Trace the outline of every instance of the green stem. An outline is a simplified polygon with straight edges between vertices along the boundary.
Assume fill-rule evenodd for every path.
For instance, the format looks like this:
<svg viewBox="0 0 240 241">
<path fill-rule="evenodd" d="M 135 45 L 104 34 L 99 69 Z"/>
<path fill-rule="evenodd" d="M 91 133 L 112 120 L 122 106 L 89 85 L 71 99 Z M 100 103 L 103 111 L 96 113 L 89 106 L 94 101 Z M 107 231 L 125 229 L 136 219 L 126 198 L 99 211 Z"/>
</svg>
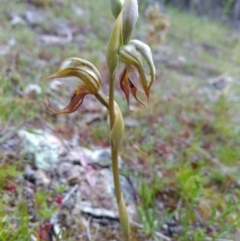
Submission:
<svg viewBox="0 0 240 241">
<path fill-rule="evenodd" d="M 110 129 L 112 129 L 115 117 L 114 108 L 114 77 L 116 76 L 112 75 L 109 82 L 109 109 L 110 125 Z M 111 144 L 112 146 L 112 143 Z"/>
<path fill-rule="evenodd" d="M 121 190 L 119 178 L 118 161 L 118 148 L 114 148 L 114 145 L 112 141 L 111 142 L 111 154 L 112 162 L 113 174 L 115 190 L 115 194 L 117 199 L 118 204 L 119 203 L 121 195 Z M 109 82 L 109 111 L 110 125 L 110 129 L 112 129 L 114 122 L 115 117 L 114 106 L 114 75 L 112 75 Z"/>
<path fill-rule="evenodd" d="M 119 175 L 118 160 L 118 146 L 114 146 L 114 144 L 112 140 L 111 141 L 111 152 L 112 166 L 114 183 L 116 199 L 117 199 L 118 209 L 120 221 L 122 227 L 124 238 L 125 241 L 130 241 L 130 229 L 127 210 L 126 207 L 124 200 L 122 196 L 120 181 Z M 113 127 L 115 119 L 114 100 L 114 75 L 111 75 L 111 77 L 109 83 L 109 107 L 110 127 L 110 131 Z"/>
<path fill-rule="evenodd" d="M 105 95 L 100 89 L 96 95 L 95 93 L 95 97 L 108 109 L 109 109 L 109 105 L 108 100 Z"/>
<path fill-rule="evenodd" d="M 120 221 L 122 227 L 124 238 L 125 241 L 130 241 L 130 229 L 128 215 L 124 199 L 123 200 L 121 189 L 119 174 L 118 161 L 118 148 L 114 148 L 112 141 L 111 143 L 112 163 L 113 177 L 114 181 L 115 193 L 117 201 Z"/>
<path fill-rule="evenodd" d="M 111 145 L 112 161 L 113 177 L 114 181 L 115 193 L 117 201 L 117 203 L 119 203 L 121 198 L 121 189 L 119 177 L 118 159 L 118 148 L 115 148 L 114 150 L 113 144 L 111 141 Z"/>
</svg>

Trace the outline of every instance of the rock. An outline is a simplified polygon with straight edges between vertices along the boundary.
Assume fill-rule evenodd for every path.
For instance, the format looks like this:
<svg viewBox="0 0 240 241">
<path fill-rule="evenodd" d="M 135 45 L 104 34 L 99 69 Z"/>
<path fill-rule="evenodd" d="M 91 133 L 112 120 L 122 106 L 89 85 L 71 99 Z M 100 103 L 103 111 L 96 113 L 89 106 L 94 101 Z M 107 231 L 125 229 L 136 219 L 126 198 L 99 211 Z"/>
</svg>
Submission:
<svg viewBox="0 0 240 241">
<path fill-rule="evenodd" d="M 134 191 L 128 180 L 125 176 L 121 175 L 120 176 L 120 181 L 123 195 L 127 208 L 130 219 L 131 220 L 135 220 L 139 219 L 136 217 L 138 216 L 135 201 Z M 111 182 L 112 186 L 112 190 L 114 190 L 114 186 L 113 181 Z M 114 192 L 111 194 L 115 196 L 115 192 Z M 108 176 L 110 179 L 110 172 Z M 112 177 L 113 179 L 113 174 Z"/>
<path fill-rule="evenodd" d="M 91 157 L 91 162 L 94 163 L 95 163 L 101 166 L 102 167 L 107 167 L 111 166 L 111 152 L 109 148 L 105 148 L 107 149 L 102 149 L 94 151 Z"/>
<path fill-rule="evenodd" d="M 107 168 L 95 168 L 90 165 L 86 163 L 83 165 L 68 165 L 62 163 L 60 166 L 61 169 L 66 171 L 64 174 L 68 181 L 69 185 L 78 185 L 79 189 L 77 193 L 79 193 L 81 199 L 79 202 L 80 206 L 80 210 L 85 213 L 92 215 L 94 217 L 100 217 L 118 220 L 118 211 L 114 189 L 113 180 L 113 175 L 111 169 Z M 137 215 L 136 206 L 134 200 L 134 195 L 133 190 L 131 186 L 126 177 L 120 175 L 120 180 L 129 215 L 131 220 L 136 220 Z M 109 153 L 108 153 L 106 157 L 109 158 Z"/>
<path fill-rule="evenodd" d="M 42 24 L 44 20 L 44 16 L 43 12 L 38 11 L 35 9 L 31 9 L 33 10 L 29 10 L 24 13 L 23 17 L 27 24 L 33 26 L 40 25 Z"/>
<path fill-rule="evenodd" d="M 85 174 L 85 168 L 81 166 L 73 165 L 70 167 L 68 164 L 67 166 L 68 168 L 65 169 L 65 172 L 63 172 L 64 177 L 63 175 L 62 177 L 66 179 L 69 185 L 72 186 L 79 183 L 82 179 Z M 65 165 L 65 167 L 67 163 L 64 163 Z M 64 167 L 63 165 L 62 169 Z"/>
<path fill-rule="evenodd" d="M 61 158 L 61 162 L 69 162 L 71 163 L 80 165 L 84 158 L 84 161 L 85 159 L 87 164 L 88 164 L 91 157 L 93 153 L 91 150 L 83 147 L 78 146 L 71 149 L 70 149 L 66 155 L 62 157 Z"/>
<path fill-rule="evenodd" d="M 56 137 L 50 133 L 46 131 L 35 129 L 37 130 L 20 130 L 18 133 L 20 137 L 22 140 L 22 148 L 21 155 L 22 155 L 29 160 L 33 161 L 37 168 L 48 171 L 52 170 L 58 166 L 60 159 L 59 157 L 63 155 L 66 151 L 66 149 L 61 141 Z"/>
<path fill-rule="evenodd" d="M 69 176 L 67 180 L 69 185 L 71 186 L 75 186 L 74 185 L 79 183 L 80 181 L 80 174 L 77 172 L 73 172 L 75 173 L 71 173 L 73 174 Z"/>
<path fill-rule="evenodd" d="M 82 147 L 78 146 L 68 151 L 67 155 L 61 157 L 61 162 L 69 162 L 74 164 L 78 164 L 86 167 L 88 165 L 98 165 L 104 168 L 111 167 L 111 152 L 109 148 L 99 149 L 92 151 L 89 149 Z M 121 168 L 123 164 L 122 158 L 120 156 L 119 158 L 119 167 Z"/>
<path fill-rule="evenodd" d="M 83 147 L 78 146 L 67 151 L 62 141 L 61 141 L 51 133 L 43 130 L 32 130 L 30 131 L 24 130 L 19 131 L 19 136 L 22 141 L 22 155 L 26 158 L 32 160 L 37 168 L 27 165 L 25 169 L 24 178 L 30 182 L 26 182 L 30 187 L 38 184 L 43 185 L 49 185 L 51 182 L 48 176 L 54 173 L 58 181 L 62 180 L 62 183 L 67 183 L 71 186 L 77 187 L 77 192 L 74 188 L 74 197 L 70 197 L 67 202 L 63 206 L 68 210 L 73 211 L 76 207 L 76 197 L 79 193 L 79 201 L 80 205 L 76 211 L 77 214 L 80 211 L 87 213 L 95 217 L 101 217 L 109 219 L 114 219 L 118 220 L 118 211 L 113 182 L 113 175 L 111 169 L 111 153 L 109 148 L 101 149 L 97 149 L 93 151 Z M 121 175 L 120 180 L 124 198 L 126 202 L 130 220 L 134 220 L 137 215 L 133 190 L 127 178 Z M 25 195 L 31 198 L 32 194 L 30 193 Z M 123 163 L 122 159 L 120 157 L 118 162 Z M 66 194 L 65 197 L 71 194 Z"/>
<path fill-rule="evenodd" d="M 101 166 L 102 167 L 110 167 L 111 165 L 111 152 L 109 148 L 104 148 L 106 149 L 102 149 L 96 150 L 92 153 L 91 160 L 89 160 L 89 164 L 97 164 Z M 123 167 L 122 166 L 123 161 L 122 160 L 120 156 L 119 159 L 119 168 Z"/>
<path fill-rule="evenodd" d="M 36 183 L 36 177 L 34 169 L 33 171 L 32 168 L 28 165 L 25 166 L 25 171 L 23 175 L 24 179 L 29 182 L 35 185 Z"/>
</svg>

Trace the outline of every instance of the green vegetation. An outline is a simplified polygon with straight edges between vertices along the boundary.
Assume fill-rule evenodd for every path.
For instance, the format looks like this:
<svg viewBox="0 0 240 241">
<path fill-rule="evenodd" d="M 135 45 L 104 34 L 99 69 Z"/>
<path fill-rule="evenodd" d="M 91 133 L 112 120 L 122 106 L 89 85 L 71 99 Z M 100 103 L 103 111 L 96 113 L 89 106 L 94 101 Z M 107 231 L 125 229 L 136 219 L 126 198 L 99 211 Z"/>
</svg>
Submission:
<svg viewBox="0 0 240 241">
<path fill-rule="evenodd" d="M 157 72 L 157 76 L 151 97 L 152 114 L 131 100 L 133 113 L 129 111 L 126 103 L 120 99 L 125 97 L 119 92 L 116 97 L 125 118 L 131 116 L 138 121 L 136 126 L 127 126 L 127 134 L 124 138 L 122 156 L 129 166 L 130 177 L 137 179 L 138 211 L 142 228 L 136 228 L 134 240 L 163 240 L 157 233 L 162 233 L 173 240 L 188 241 L 217 240 L 221 239 L 234 240 L 234 236 L 240 225 L 239 159 L 240 131 L 239 124 L 240 110 L 239 106 L 240 87 L 238 81 L 240 74 L 240 39 L 230 26 L 204 18 L 199 18 L 191 14 L 180 12 L 174 9 L 167 9 L 167 13 L 172 25 L 164 45 L 152 44 L 153 53 Z M 53 73 L 62 60 L 72 56 L 84 58 L 95 64 L 105 78 L 103 85 L 107 83 L 105 58 L 103 54 L 106 49 L 106 43 L 114 20 L 109 9 L 108 0 L 95 5 L 95 0 L 81 1 L 63 1 L 56 3 L 49 0 L 43 5 L 37 1 L 38 7 L 43 12 L 45 17 L 42 23 L 33 27 L 25 23 L 12 27 L 5 11 L 0 14 L 2 31 L 0 35 L 0 48 L 8 52 L 0 57 L 0 125 L 1 129 L 0 144 L 4 143 L 24 125 L 38 127 L 47 122 L 54 125 L 56 130 L 60 131 L 65 138 L 74 134 L 74 128 L 79 128 L 80 145 L 89 146 L 93 143 L 105 147 L 107 132 L 105 123 L 94 122 L 90 124 L 92 128 L 80 128 L 77 123 L 83 115 L 80 110 L 71 120 L 66 116 L 53 116 L 45 111 L 43 103 L 48 96 L 52 101 L 62 97 L 61 105 L 69 95 L 64 87 L 60 93 L 48 90 L 47 84 L 42 83 L 42 93 L 30 95 L 24 94 L 24 90 L 30 84 L 39 84 L 39 79 Z M 3 162 L 6 150 L 0 149 L 1 154 L 0 171 L 0 240 L 29 240 L 29 236 L 39 230 L 39 226 L 31 224 L 24 199 L 18 199 L 11 205 L 14 195 L 20 195 L 23 188 L 17 174 L 22 173 L 25 162 L 15 157 L 14 161 Z M 64 44 L 41 44 L 41 36 L 47 33 L 55 33 L 54 25 L 64 21 L 81 33 L 72 42 Z M 38 215 L 38 224 L 44 221 L 56 210 L 56 206 L 49 204 L 48 197 L 55 196 L 58 190 L 51 192 L 44 190 L 38 190 L 34 198 Z M 26 1 L 11 1 L 3 0 L 9 11 L 21 16 L 30 4 Z M 147 41 L 146 21 L 144 17 L 144 1 L 140 1 L 140 18 L 135 36 Z M 91 230 L 92 236 L 106 234 L 106 240 L 112 239 L 111 229 L 97 232 L 94 226 Z M 76 6 L 84 10 L 86 15 L 79 15 L 75 12 Z M 70 241 L 72 229 L 62 235 Z M 213 78 L 223 75 L 223 87 L 221 87 L 221 78 Z M 21 219 L 11 221 L 13 214 Z M 16 187 L 13 192 L 9 189 L 10 185 Z M 172 227 L 166 231 L 166 226 Z M 16 43 L 11 46 L 11 41 Z"/>
</svg>

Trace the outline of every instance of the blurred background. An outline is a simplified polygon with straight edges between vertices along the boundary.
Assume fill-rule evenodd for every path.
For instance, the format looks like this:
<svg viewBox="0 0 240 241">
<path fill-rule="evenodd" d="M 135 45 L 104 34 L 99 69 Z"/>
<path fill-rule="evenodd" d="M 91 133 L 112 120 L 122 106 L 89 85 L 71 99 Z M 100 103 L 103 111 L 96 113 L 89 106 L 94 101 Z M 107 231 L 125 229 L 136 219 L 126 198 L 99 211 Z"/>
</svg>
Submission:
<svg viewBox="0 0 240 241">
<path fill-rule="evenodd" d="M 208 1 L 206 0 L 201 1 L 197 0 L 191 0 L 175 1 L 177 0 L 164 1 L 158 0 L 160 1 L 153 1 L 149 0 L 148 3 L 158 2 L 159 3 L 164 6 L 168 6 L 170 5 L 181 9 L 181 10 L 194 12 L 198 15 L 203 16 L 207 16 L 212 18 L 216 20 L 226 21 L 233 21 L 236 27 L 238 27 L 240 15 L 240 5 L 239 1 L 235 0 L 219 0 L 221 1 L 213 0 Z"/>
<path fill-rule="evenodd" d="M 240 152 L 240 112 L 239 108 L 240 40 L 239 32 L 240 0 L 167 0 L 163 1 L 139 0 L 139 18 L 132 39 L 138 39 L 148 44 L 152 50 L 156 71 L 156 79 L 150 97 L 152 111 L 131 99 L 129 107 L 116 79 L 116 99 L 122 110 L 125 121 L 126 129 L 121 151 L 120 167 L 123 191 L 131 220 L 132 240 L 200 241 L 205 240 L 240 240 L 240 194 L 239 190 Z M 72 90 L 56 82 L 46 83 L 39 80 L 54 73 L 63 60 L 70 57 L 79 57 L 93 63 L 102 75 L 102 92 L 108 93 L 108 72 L 106 62 L 106 46 L 115 20 L 110 12 L 110 1 L 56 0 L 1 0 L 0 15 L 0 240 L 20 241 L 39 240 L 122 240 L 112 181 L 107 119 L 107 111 L 91 96 L 86 97 L 80 110 L 70 115 L 56 115 L 47 111 L 44 105 L 49 100 L 58 109 L 64 108 L 70 101 Z"/>
</svg>

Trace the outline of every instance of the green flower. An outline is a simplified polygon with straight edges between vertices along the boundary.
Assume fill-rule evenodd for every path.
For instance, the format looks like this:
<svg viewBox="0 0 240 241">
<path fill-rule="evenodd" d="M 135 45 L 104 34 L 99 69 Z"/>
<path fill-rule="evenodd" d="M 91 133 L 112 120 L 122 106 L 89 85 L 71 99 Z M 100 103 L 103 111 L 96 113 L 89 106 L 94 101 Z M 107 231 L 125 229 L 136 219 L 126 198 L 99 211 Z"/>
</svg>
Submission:
<svg viewBox="0 0 240 241">
<path fill-rule="evenodd" d="M 48 100 L 48 105 L 45 104 L 46 108 L 50 111 L 56 114 L 66 114 L 74 112 L 79 109 L 83 102 L 84 98 L 87 94 L 93 94 L 93 95 L 97 94 L 100 89 L 101 82 L 101 78 L 100 74 L 93 64 L 85 60 L 78 58 L 70 58 L 62 62 L 56 73 L 49 77 L 42 79 L 45 80 L 56 80 L 71 87 L 73 89 L 73 93 L 70 101 L 68 105 L 63 109 L 59 110 L 52 106 Z"/>
<path fill-rule="evenodd" d="M 125 94 L 128 103 L 129 105 L 129 97 L 130 91 L 136 100 L 142 104 L 144 104 L 137 98 L 137 92 L 138 90 L 142 92 L 146 95 L 148 102 L 149 102 L 150 89 L 155 79 L 155 67 L 153 62 L 151 50 L 150 50 L 149 46 L 137 40 L 131 40 L 128 44 L 120 47 L 119 50 L 119 56 L 120 62 L 124 63 L 125 67 L 120 76 L 120 86 Z"/>
</svg>

